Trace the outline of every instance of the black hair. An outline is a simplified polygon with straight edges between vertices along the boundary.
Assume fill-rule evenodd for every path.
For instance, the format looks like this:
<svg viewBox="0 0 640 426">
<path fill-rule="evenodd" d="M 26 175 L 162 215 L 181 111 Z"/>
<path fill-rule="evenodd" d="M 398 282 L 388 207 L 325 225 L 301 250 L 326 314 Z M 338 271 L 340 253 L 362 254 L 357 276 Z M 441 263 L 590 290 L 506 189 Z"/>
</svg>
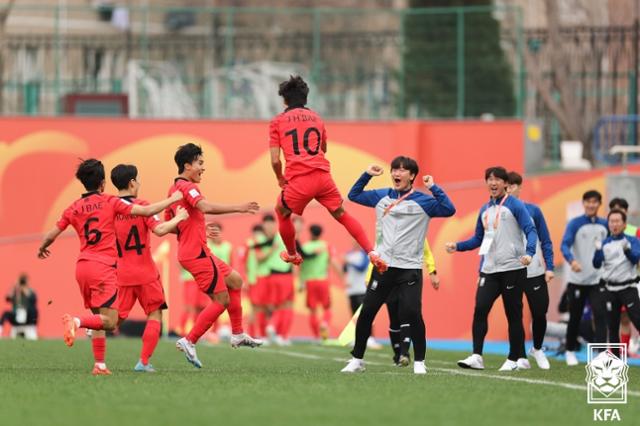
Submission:
<svg viewBox="0 0 640 426">
<path fill-rule="evenodd" d="M 91 158 L 81 162 L 78 167 L 75 175 L 78 180 L 80 180 L 87 191 L 97 191 L 105 179 L 105 171 L 102 162 L 96 159 Z"/>
<path fill-rule="evenodd" d="M 511 185 L 518 185 L 518 186 L 522 185 L 523 180 L 522 176 L 518 173 L 514 171 L 512 171 L 508 173 L 508 183 Z"/>
<path fill-rule="evenodd" d="M 200 156 L 204 154 L 201 147 L 192 143 L 188 143 L 179 147 L 174 157 L 174 161 L 178 167 L 178 174 L 183 173 L 185 164 L 190 164 L 194 162 Z"/>
<path fill-rule="evenodd" d="M 28 279 L 28 275 L 25 273 L 21 273 L 18 280 L 18 284 L 22 286 L 27 285 Z"/>
<path fill-rule="evenodd" d="M 257 224 L 252 227 L 252 233 L 259 232 L 264 232 L 264 229 L 262 225 L 261 224 Z"/>
<path fill-rule="evenodd" d="M 502 180 L 506 182 L 509 182 L 509 176 L 507 171 L 504 167 L 500 166 L 493 166 L 495 167 L 490 167 L 486 169 L 485 174 L 485 181 L 489 179 L 489 177 L 493 176 L 494 177 Z"/>
<path fill-rule="evenodd" d="M 595 198 L 600 204 L 602 201 L 602 197 L 601 193 L 596 190 L 589 190 L 584 193 L 582 199 L 584 201 Z"/>
<path fill-rule="evenodd" d="M 612 199 L 609 203 L 609 208 L 613 210 L 617 208 L 618 207 L 623 210 L 628 210 L 629 206 L 629 205 L 626 199 L 617 197 Z"/>
<path fill-rule="evenodd" d="M 289 79 L 280 83 L 278 93 L 278 95 L 282 96 L 285 102 L 288 107 L 300 107 L 306 105 L 309 88 L 306 82 L 299 75 L 295 76 L 291 75 Z"/>
<path fill-rule="evenodd" d="M 312 236 L 312 237 L 317 238 L 321 236 L 323 232 L 323 227 L 317 224 L 312 224 L 314 225 L 310 225 L 309 230 Z"/>
<path fill-rule="evenodd" d="M 111 181 L 115 187 L 119 190 L 127 190 L 130 180 L 136 180 L 138 173 L 136 166 L 132 165 L 119 164 L 111 170 Z"/>
<path fill-rule="evenodd" d="M 607 219 L 608 219 L 614 214 L 620 214 L 624 222 L 626 223 L 627 219 L 627 216 L 625 212 L 619 209 L 612 209 L 608 214 Z"/>
<path fill-rule="evenodd" d="M 414 179 L 411 180 L 411 183 L 413 183 L 418 174 L 419 170 L 419 166 L 415 160 L 409 157 L 405 156 L 397 156 L 392 160 L 391 165 L 391 170 L 402 168 L 409 171 L 414 175 Z"/>
<path fill-rule="evenodd" d="M 263 216 L 262 220 L 263 224 L 265 222 L 275 222 L 275 218 L 273 214 L 268 213 Z"/>
</svg>

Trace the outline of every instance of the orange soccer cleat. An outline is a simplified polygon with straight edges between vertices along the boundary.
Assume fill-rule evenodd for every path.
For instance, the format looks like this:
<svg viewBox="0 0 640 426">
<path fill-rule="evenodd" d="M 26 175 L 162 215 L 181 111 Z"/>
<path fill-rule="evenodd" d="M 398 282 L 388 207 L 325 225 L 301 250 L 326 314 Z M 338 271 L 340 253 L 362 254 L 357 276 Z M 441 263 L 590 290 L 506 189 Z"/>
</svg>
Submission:
<svg viewBox="0 0 640 426">
<path fill-rule="evenodd" d="M 280 253 L 280 257 L 284 262 L 291 263 L 294 265 L 300 265 L 303 261 L 303 259 L 300 254 L 297 253 L 293 255 L 290 255 L 287 251 L 283 251 Z"/>
<path fill-rule="evenodd" d="M 371 262 L 375 267 L 380 274 L 383 274 L 386 270 L 387 272 L 388 267 L 387 263 L 381 258 L 379 254 L 374 251 L 371 251 L 368 255 Z"/>
<path fill-rule="evenodd" d="M 64 340 L 65 344 L 69 347 L 73 346 L 75 340 L 77 327 L 74 320 L 72 316 L 68 314 L 64 314 L 62 318 L 63 325 L 64 329 Z"/>
<path fill-rule="evenodd" d="M 99 376 L 103 375 L 105 376 L 112 375 L 111 371 L 105 366 L 102 368 L 96 364 L 94 364 L 94 367 L 92 371 L 92 375 L 95 376 Z"/>
</svg>

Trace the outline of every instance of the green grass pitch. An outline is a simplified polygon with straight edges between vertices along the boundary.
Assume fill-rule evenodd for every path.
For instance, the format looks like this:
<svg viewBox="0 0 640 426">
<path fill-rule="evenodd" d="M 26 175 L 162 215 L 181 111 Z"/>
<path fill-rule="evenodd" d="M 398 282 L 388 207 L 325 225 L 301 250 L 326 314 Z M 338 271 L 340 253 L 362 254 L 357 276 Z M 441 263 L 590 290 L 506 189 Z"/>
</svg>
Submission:
<svg viewBox="0 0 640 426">
<path fill-rule="evenodd" d="M 464 353 L 427 351 L 427 376 L 414 376 L 411 369 L 392 368 L 388 349 L 367 352 L 367 372 L 356 375 L 339 374 L 349 354 L 345 348 L 298 345 L 286 348 L 232 349 L 224 345 L 214 346 L 199 345 L 198 353 L 205 367 L 201 370 L 194 369 L 169 341 L 161 341 L 152 361 L 159 373 L 153 374 L 134 373 L 132 369 L 137 359 L 140 341 L 133 339 L 112 339 L 108 341 L 107 362 L 114 374 L 109 377 L 91 377 L 92 360 L 89 341 L 79 340 L 71 350 L 60 341 L 0 341 L 0 424 L 4 426 L 16 425 L 80 425 L 84 426 L 163 425 L 275 425 L 469 425 L 581 425 L 593 423 L 593 408 L 617 408 L 625 424 L 637 424 L 640 417 L 640 367 L 630 367 L 628 404 L 624 405 L 591 406 L 587 404 L 584 365 L 571 369 L 559 362 L 552 360 L 552 369 L 498 373 L 503 357 L 485 356 L 486 371 L 477 372 L 459 369 L 455 363 Z"/>
</svg>

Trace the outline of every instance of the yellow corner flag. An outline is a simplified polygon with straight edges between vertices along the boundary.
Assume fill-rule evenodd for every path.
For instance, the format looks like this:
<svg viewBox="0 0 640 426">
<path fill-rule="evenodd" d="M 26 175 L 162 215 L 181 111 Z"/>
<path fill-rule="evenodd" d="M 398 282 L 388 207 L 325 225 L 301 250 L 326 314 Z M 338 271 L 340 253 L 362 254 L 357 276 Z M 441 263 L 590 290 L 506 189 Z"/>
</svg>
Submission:
<svg viewBox="0 0 640 426">
<path fill-rule="evenodd" d="M 349 321 L 337 339 L 339 344 L 342 346 L 346 346 L 354 342 L 355 340 L 356 323 L 362 308 L 362 304 L 356 311 L 353 316 Z"/>
</svg>

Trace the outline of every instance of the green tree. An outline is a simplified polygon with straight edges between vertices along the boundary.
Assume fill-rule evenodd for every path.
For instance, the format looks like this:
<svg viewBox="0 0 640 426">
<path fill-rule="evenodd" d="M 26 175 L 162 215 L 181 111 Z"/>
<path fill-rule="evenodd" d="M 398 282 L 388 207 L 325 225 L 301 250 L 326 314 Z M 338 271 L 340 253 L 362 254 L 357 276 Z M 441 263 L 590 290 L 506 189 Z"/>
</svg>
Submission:
<svg viewBox="0 0 640 426">
<path fill-rule="evenodd" d="M 512 70 L 500 45 L 500 25 L 490 11 L 468 12 L 463 14 L 464 42 L 464 86 L 460 89 L 464 92 L 463 110 L 458 107 L 458 31 L 459 15 L 455 10 L 445 13 L 429 13 L 429 7 L 491 6 L 492 0 L 410 0 L 410 9 L 424 9 L 411 11 L 405 18 L 404 82 L 405 96 L 405 110 L 416 108 L 419 116 L 444 117 L 456 116 L 460 112 L 465 116 L 478 116 L 484 113 L 491 113 L 497 116 L 511 116 L 515 114 L 515 105 Z"/>
</svg>

